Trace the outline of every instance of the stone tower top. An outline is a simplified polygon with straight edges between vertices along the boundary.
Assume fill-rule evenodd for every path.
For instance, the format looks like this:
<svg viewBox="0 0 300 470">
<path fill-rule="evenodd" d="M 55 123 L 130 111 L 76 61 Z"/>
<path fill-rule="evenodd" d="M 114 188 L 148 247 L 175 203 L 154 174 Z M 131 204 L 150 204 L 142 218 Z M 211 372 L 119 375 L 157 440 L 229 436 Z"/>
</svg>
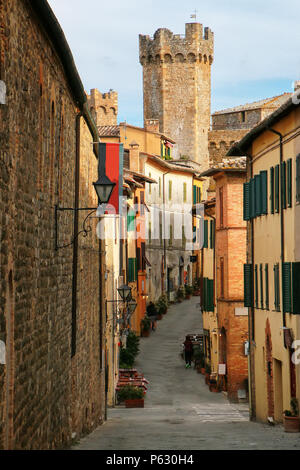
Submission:
<svg viewBox="0 0 300 470">
<path fill-rule="evenodd" d="M 91 94 L 87 96 L 88 102 L 89 107 L 98 127 L 99 126 L 117 125 L 118 103 L 118 93 L 112 90 L 106 93 L 100 93 L 98 89 L 91 89 Z"/>
<path fill-rule="evenodd" d="M 214 33 L 208 28 L 204 28 L 204 35 L 203 32 L 203 25 L 199 23 L 187 23 L 185 26 L 185 36 L 173 33 L 169 30 L 165 28 L 161 28 L 156 31 L 153 38 L 147 35 L 139 35 L 139 42 L 140 62 L 143 66 L 147 63 L 162 63 L 185 62 L 208 62 L 211 64 L 213 60 L 214 42 Z"/>
</svg>

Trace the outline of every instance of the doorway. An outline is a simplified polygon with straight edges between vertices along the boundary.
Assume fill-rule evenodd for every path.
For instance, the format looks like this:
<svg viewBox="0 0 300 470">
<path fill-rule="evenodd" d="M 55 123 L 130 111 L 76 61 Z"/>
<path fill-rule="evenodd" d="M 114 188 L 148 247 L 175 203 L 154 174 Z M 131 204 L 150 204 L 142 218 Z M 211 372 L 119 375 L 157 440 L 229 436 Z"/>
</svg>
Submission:
<svg viewBox="0 0 300 470">
<path fill-rule="evenodd" d="M 283 395 L 282 374 L 282 362 L 276 359 L 274 359 L 274 387 L 275 401 L 274 414 L 274 418 L 276 422 L 282 422 L 283 404 Z"/>
</svg>

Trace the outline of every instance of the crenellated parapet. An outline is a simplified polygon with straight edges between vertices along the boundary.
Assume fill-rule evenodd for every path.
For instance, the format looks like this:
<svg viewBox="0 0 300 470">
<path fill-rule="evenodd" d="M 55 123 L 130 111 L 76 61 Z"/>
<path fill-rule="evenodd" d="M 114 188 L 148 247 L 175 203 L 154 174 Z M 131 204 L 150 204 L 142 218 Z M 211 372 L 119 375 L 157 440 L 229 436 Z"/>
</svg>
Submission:
<svg viewBox="0 0 300 470">
<path fill-rule="evenodd" d="M 214 45 L 214 33 L 208 28 L 204 28 L 204 33 L 202 24 L 198 23 L 189 23 L 185 25 L 185 35 L 174 34 L 169 30 L 165 28 L 161 28 L 156 31 L 153 38 L 147 35 L 139 35 L 139 49 L 140 61 L 141 65 L 152 64 L 191 63 L 201 63 L 211 65 L 213 61 Z"/>
<path fill-rule="evenodd" d="M 87 97 L 90 110 L 98 126 L 111 125 L 117 125 L 118 105 L 118 92 L 111 90 L 106 93 L 102 93 L 97 89 L 92 89 L 90 93 Z"/>
</svg>

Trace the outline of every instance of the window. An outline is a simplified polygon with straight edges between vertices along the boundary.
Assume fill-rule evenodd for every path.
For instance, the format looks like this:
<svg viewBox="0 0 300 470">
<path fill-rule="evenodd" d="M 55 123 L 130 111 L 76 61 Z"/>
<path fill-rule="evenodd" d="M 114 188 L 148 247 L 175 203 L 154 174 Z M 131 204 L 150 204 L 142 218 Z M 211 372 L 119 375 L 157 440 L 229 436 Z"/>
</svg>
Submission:
<svg viewBox="0 0 300 470">
<path fill-rule="evenodd" d="M 250 220 L 250 184 L 249 182 L 245 182 L 243 186 L 243 219 L 246 220 Z"/>
<path fill-rule="evenodd" d="M 279 273 L 279 264 L 275 264 L 273 269 L 274 271 L 274 308 L 276 311 L 280 311 L 280 292 Z"/>
<path fill-rule="evenodd" d="M 197 202 L 197 188 L 195 184 L 193 187 L 193 204 L 196 204 Z"/>
<path fill-rule="evenodd" d="M 292 263 L 292 310 L 293 314 L 300 314 L 300 298 L 299 294 L 300 278 L 300 262 L 295 262 L 297 263 Z"/>
<path fill-rule="evenodd" d="M 269 279 L 268 264 L 265 264 L 265 305 L 267 310 L 269 310 Z"/>
<path fill-rule="evenodd" d="M 208 220 L 204 220 L 204 241 L 203 248 L 208 248 Z"/>
<path fill-rule="evenodd" d="M 220 297 L 223 298 L 224 298 L 224 291 L 225 293 L 224 286 L 224 258 L 220 258 Z"/>
<path fill-rule="evenodd" d="M 173 199 L 172 198 L 172 182 L 170 179 L 169 184 L 169 200 Z"/>
<path fill-rule="evenodd" d="M 254 179 L 255 201 L 255 214 L 256 216 L 260 216 L 261 214 L 261 182 L 260 175 L 255 175 Z"/>
<path fill-rule="evenodd" d="M 243 111 L 241 113 L 241 122 L 245 123 L 246 121 L 246 113 L 247 112 Z"/>
<path fill-rule="evenodd" d="M 261 193 L 261 214 L 265 214 L 264 215 L 268 214 L 268 175 L 267 171 L 261 171 L 260 173 Z"/>
<path fill-rule="evenodd" d="M 275 201 L 274 184 L 274 167 L 271 167 L 270 172 L 270 193 L 271 209 L 271 213 L 274 214 L 275 206 Z"/>
<path fill-rule="evenodd" d="M 216 221 L 212 220 L 210 222 L 210 247 L 212 250 L 215 246 L 215 222 Z"/>
<path fill-rule="evenodd" d="M 279 165 L 276 165 L 275 170 L 275 212 L 278 213 L 279 213 Z"/>
<path fill-rule="evenodd" d="M 292 159 L 289 159 L 287 162 L 287 201 L 288 207 L 292 207 Z"/>
<path fill-rule="evenodd" d="M 135 229 L 135 214 L 133 210 L 131 208 L 128 212 L 127 217 L 127 231 L 130 232 L 134 231 Z"/>
<path fill-rule="evenodd" d="M 287 207 L 286 187 L 286 163 L 285 161 L 281 163 L 281 205 L 282 209 L 286 209 Z"/>
<path fill-rule="evenodd" d="M 260 294 L 261 292 L 260 301 L 261 309 L 264 309 L 264 299 L 263 282 L 263 266 L 264 265 L 260 264 Z"/>
<path fill-rule="evenodd" d="M 224 220 L 223 219 L 223 214 L 224 216 L 223 211 L 223 188 L 220 188 L 219 191 L 219 196 L 220 212 L 220 226 L 223 227 Z"/>
<path fill-rule="evenodd" d="M 185 203 L 187 200 L 187 183 L 183 183 L 183 202 Z"/>
<path fill-rule="evenodd" d="M 291 287 L 291 263 L 289 262 L 284 262 L 282 265 L 282 279 L 283 307 L 283 311 L 286 312 L 290 313 L 292 309 Z"/>
<path fill-rule="evenodd" d="M 129 258 L 128 261 L 128 282 L 133 282 L 137 280 L 137 259 L 135 258 Z"/>
<path fill-rule="evenodd" d="M 300 202 L 300 154 L 299 154 L 296 159 L 296 200 L 299 204 Z"/>
<path fill-rule="evenodd" d="M 245 264 L 244 267 L 244 303 L 245 307 L 253 307 L 253 265 L 251 264 Z"/>
</svg>

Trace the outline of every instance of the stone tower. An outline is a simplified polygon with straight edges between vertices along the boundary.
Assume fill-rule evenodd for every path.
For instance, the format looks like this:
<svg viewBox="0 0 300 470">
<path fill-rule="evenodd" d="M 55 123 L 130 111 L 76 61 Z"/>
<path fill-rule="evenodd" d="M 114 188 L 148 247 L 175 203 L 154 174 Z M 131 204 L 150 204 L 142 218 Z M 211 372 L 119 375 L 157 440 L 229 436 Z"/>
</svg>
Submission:
<svg viewBox="0 0 300 470">
<path fill-rule="evenodd" d="M 160 131 L 175 140 L 177 144 L 173 153 L 174 158 L 187 157 L 201 164 L 202 169 L 208 167 L 208 133 L 210 126 L 211 83 L 211 65 L 213 61 L 214 45 L 214 36 L 209 28 L 205 28 L 203 36 L 203 26 L 198 23 L 187 23 L 185 27 L 185 36 L 174 34 L 169 30 L 164 28 L 156 31 L 153 38 L 143 35 L 139 35 L 139 46 L 140 62 L 143 67 L 144 119 L 158 119 L 160 124 Z"/>
<path fill-rule="evenodd" d="M 117 125 L 118 105 L 118 93 L 112 90 L 107 93 L 100 93 L 98 89 L 91 89 L 91 94 L 87 96 L 88 102 L 89 107 L 97 125 L 100 126 L 104 126 Z"/>
</svg>

